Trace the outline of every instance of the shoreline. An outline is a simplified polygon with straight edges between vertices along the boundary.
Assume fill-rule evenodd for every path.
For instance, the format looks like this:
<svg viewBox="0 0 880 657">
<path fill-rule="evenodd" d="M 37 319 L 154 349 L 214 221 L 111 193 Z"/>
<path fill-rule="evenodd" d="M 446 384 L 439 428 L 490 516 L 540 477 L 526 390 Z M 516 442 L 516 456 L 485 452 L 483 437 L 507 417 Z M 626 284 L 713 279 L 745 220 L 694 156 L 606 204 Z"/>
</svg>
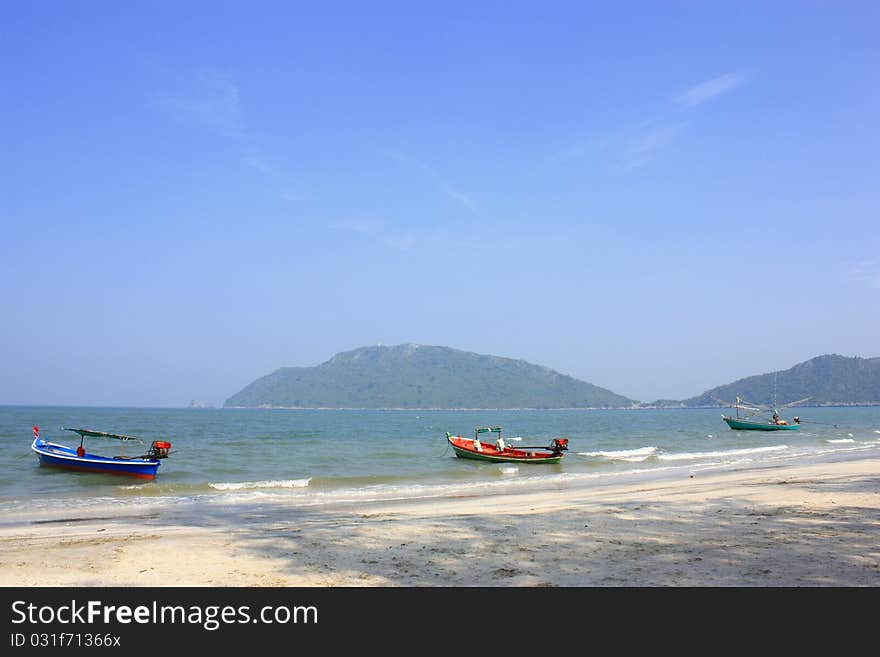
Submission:
<svg viewBox="0 0 880 657">
<path fill-rule="evenodd" d="M 440 497 L 335 502 L 304 507 L 282 498 L 161 506 L 146 503 L 142 508 L 109 505 L 85 509 L 60 507 L 37 514 L 6 516 L 0 526 L 0 586 L 244 586 L 402 587 L 671 586 L 880 586 L 880 457 L 849 458 L 775 464 L 641 480 L 553 484 L 542 488 L 491 494 L 463 490 Z"/>
</svg>

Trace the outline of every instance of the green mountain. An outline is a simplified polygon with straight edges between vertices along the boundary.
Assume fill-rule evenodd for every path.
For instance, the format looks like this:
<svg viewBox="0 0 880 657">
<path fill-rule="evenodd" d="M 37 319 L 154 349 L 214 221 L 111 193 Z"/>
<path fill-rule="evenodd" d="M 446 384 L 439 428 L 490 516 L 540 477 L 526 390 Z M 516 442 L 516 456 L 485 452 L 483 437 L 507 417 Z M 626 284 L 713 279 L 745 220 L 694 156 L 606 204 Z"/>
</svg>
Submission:
<svg viewBox="0 0 880 657">
<path fill-rule="evenodd" d="M 737 396 L 752 403 L 784 405 L 806 397 L 811 398 L 803 405 L 837 405 L 880 404 L 880 358 L 863 358 L 834 355 L 822 355 L 801 363 L 787 370 L 753 376 L 711 389 L 698 396 L 682 401 L 680 405 L 691 407 L 720 405 L 718 400 L 733 402 Z M 675 405 L 668 402 L 662 405 Z"/>
<path fill-rule="evenodd" d="M 629 407 L 637 402 L 607 390 L 525 361 L 477 354 L 444 347 L 408 344 L 395 346 L 365 347 L 337 354 L 325 363 L 314 367 L 292 367 L 282 368 L 253 382 L 224 402 L 226 407 L 382 408 L 568 408 Z"/>
</svg>

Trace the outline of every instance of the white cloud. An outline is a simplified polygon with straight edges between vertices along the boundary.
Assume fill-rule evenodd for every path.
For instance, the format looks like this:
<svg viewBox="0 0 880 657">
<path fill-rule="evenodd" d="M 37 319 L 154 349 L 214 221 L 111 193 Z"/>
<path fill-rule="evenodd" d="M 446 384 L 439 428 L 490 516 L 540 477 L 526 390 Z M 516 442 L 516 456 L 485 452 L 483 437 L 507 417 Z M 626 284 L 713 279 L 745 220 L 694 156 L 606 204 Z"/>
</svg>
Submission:
<svg viewBox="0 0 880 657">
<path fill-rule="evenodd" d="M 347 230 L 356 233 L 364 235 L 373 235 L 377 234 L 382 230 L 382 226 L 380 223 L 373 221 L 361 219 L 355 219 L 351 220 L 345 220 L 334 223 L 335 227 Z"/>
<path fill-rule="evenodd" d="M 480 215 L 472 198 L 451 184 L 437 173 L 433 168 L 415 159 L 400 153 L 389 153 L 390 157 L 401 163 L 413 166 L 423 172 L 441 192 L 469 211 L 472 214 L 479 217 Z"/>
<path fill-rule="evenodd" d="M 556 166 L 565 165 L 571 162 L 575 162 L 582 159 L 587 156 L 589 150 L 587 146 L 584 142 L 580 142 L 563 147 L 546 157 L 542 163 L 542 166 Z"/>
<path fill-rule="evenodd" d="M 544 160 L 543 166 L 561 166 L 569 164 L 577 165 L 587 157 L 602 157 L 607 154 L 625 169 L 634 169 L 647 165 L 655 154 L 675 141 L 686 125 L 686 109 L 700 105 L 732 91 L 749 81 L 749 75 L 744 72 L 731 72 L 690 87 L 675 97 L 675 102 L 679 107 L 667 108 L 654 116 L 631 127 L 587 139 L 583 137 L 559 149 Z"/>
<path fill-rule="evenodd" d="M 401 235 L 390 237 L 385 239 L 385 242 L 389 247 L 400 250 L 410 250 L 416 243 L 416 237 L 414 233 L 410 232 L 407 232 Z"/>
<path fill-rule="evenodd" d="M 163 96 L 158 99 L 158 104 L 164 111 L 177 120 L 211 130 L 225 137 L 244 137 L 245 133 L 239 89 L 237 85 L 218 72 L 207 72 L 200 74 L 191 89 L 184 93 Z"/>
<path fill-rule="evenodd" d="M 299 189 L 300 185 L 282 169 L 261 156 L 257 154 L 252 153 L 243 158 L 243 163 L 248 167 L 259 173 L 269 181 L 278 191 L 279 196 L 286 201 L 291 202 L 298 202 L 303 200 L 304 196 Z"/>
<path fill-rule="evenodd" d="M 276 167 L 272 165 L 262 158 L 255 156 L 249 156 L 244 159 L 245 164 L 268 177 L 276 178 L 280 178 L 284 177 L 282 172 Z"/>
<path fill-rule="evenodd" d="M 380 222 L 367 219 L 356 218 L 334 222 L 331 227 L 339 230 L 343 230 L 376 242 L 392 249 L 404 251 L 412 249 L 418 241 L 416 233 L 411 230 L 397 234 L 388 229 Z"/>
<path fill-rule="evenodd" d="M 657 152 L 671 144 L 682 129 L 684 124 L 652 126 L 641 129 L 636 133 L 629 137 L 621 149 L 620 160 L 624 168 L 633 169 L 645 166 Z"/>
<path fill-rule="evenodd" d="M 880 289 L 880 261 L 874 260 L 868 260 L 855 263 L 851 265 L 846 275 L 847 280 L 859 282 L 873 289 Z"/>
<path fill-rule="evenodd" d="M 467 209 L 473 214 L 478 215 L 478 212 L 471 197 L 457 189 L 447 184 L 441 184 L 441 187 L 446 194 L 451 198 Z"/>
<path fill-rule="evenodd" d="M 269 181 L 280 198 L 289 203 L 298 203 L 305 198 L 298 181 L 283 169 L 264 157 L 257 146 L 254 131 L 246 129 L 239 87 L 225 75 L 216 71 L 205 71 L 187 79 L 183 90 L 163 95 L 155 100 L 158 107 L 176 121 L 235 140 L 240 147 L 242 164 L 260 174 Z"/>
<path fill-rule="evenodd" d="M 700 105 L 732 91 L 748 81 L 748 75 L 743 72 L 731 72 L 692 86 L 679 94 L 676 100 L 679 104 L 690 107 Z"/>
</svg>

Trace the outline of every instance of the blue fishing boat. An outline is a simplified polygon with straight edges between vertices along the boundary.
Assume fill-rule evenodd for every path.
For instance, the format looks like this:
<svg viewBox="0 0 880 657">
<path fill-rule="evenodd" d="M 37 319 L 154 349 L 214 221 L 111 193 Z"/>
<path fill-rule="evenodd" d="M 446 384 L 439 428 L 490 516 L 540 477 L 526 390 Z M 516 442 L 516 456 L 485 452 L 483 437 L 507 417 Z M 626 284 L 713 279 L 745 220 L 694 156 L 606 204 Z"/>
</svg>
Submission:
<svg viewBox="0 0 880 657">
<path fill-rule="evenodd" d="M 137 456 L 126 456 L 122 454 L 111 456 L 104 456 L 85 451 L 84 441 L 86 437 L 110 439 L 120 441 L 124 444 L 131 442 L 143 445 L 143 441 L 137 437 L 85 429 L 62 429 L 80 434 L 80 443 L 77 448 L 55 443 L 40 437 L 39 427 L 33 426 L 34 438 L 32 449 L 37 455 L 41 465 L 62 468 L 70 470 L 124 475 L 151 480 L 155 478 L 161 460 L 170 454 L 171 443 L 166 441 L 153 441 L 147 453 Z"/>
</svg>

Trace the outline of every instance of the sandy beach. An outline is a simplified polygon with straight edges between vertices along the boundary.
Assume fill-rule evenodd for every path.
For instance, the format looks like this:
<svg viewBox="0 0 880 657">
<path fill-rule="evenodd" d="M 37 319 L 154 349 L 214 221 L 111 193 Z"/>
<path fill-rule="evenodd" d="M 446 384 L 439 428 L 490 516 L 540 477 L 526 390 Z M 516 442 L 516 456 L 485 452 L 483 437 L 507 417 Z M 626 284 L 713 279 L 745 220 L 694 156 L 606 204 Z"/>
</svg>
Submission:
<svg viewBox="0 0 880 657">
<path fill-rule="evenodd" d="M 875 586 L 880 584 L 880 458 L 865 459 L 701 473 L 654 481 L 583 486 L 563 486 L 511 495 L 469 496 L 334 505 L 303 508 L 279 502 L 253 502 L 231 505 L 189 505 L 133 511 L 128 507 L 89 508 L 72 513 L 61 505 L 52 511 L 0 518 L 0 586 L 309 586 L 402 587 L 420 586 L 564 587 L 587 586 Z"/>
</svg>

